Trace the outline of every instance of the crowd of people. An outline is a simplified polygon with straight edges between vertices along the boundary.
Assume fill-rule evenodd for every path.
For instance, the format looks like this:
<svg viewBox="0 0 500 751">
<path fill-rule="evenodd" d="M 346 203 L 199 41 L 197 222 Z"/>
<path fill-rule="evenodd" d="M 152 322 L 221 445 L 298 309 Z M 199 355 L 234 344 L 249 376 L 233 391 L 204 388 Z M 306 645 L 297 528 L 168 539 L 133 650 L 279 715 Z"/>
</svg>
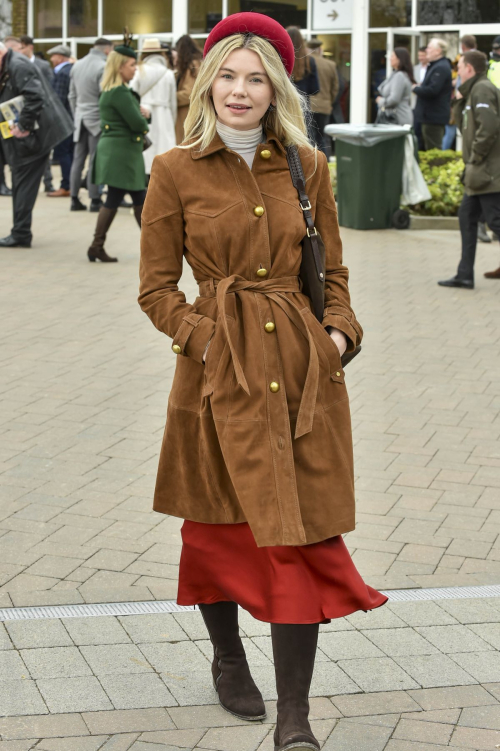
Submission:
<svg viewBox="0 0 500 751">
<path fill-rule="evenodd" d="M 32 242 L 31 223 L 32 212 L 42 176 L 46 195 L 51 198 L 70 198 L 70 211 L 87 211 L 98 213 L 95 235 L 87 253 L 90 261 L 116 262 L 104 249 L 106 236 L 119 207 L 126 204 L 125 193 L 130 194 L 134 213 L 139 223 L 154 156 L 169 150 L 184 140 L 184 124 L 189 110 L 190 98 L 202 59 L 202 52 L 191 36 L 183 35 L 173 47 L 157 38 L 145 39 L 139 55 L 130 43 L 116 46 L 107 38 L 99 38 L 84 58 L 75 61 L 68 46 L 59 44 L 48 50 L 50 64 L 41 53 L 35 52 L 33 38 L 8 36 L 0 46 L 2 72 L 0 76 L 0 104 L 19 96 L 24 98 L 24 105 L 9 138 L 2 140 L 0 172 L 0 196 L 12 196 L 14 220 L 10 234 L 0 239 L 0 247 L 30 247 Z M 339 99 L 345 87 L 339 79 L 335 62 L 324 58 L 320 39 L 305 43 L 299 28 L 289 26 L 288 31 L 296 53 L 293 81 L 308 103 L 310 111 L 309 138 L 328 155 L 331 147 L 324 135 L 324 127 L 331 120 L 344 121 Z M 50 164 L 59 164 L 61 172 L 61 184 L 54 187 Z M 5 163 L 9 164 L 12 174 L 12 189 L 8 188 L 5 179 Z M 79 198 L 82 186 L 87 189 L 90 202 L 88 206 Z"/>
</svg>

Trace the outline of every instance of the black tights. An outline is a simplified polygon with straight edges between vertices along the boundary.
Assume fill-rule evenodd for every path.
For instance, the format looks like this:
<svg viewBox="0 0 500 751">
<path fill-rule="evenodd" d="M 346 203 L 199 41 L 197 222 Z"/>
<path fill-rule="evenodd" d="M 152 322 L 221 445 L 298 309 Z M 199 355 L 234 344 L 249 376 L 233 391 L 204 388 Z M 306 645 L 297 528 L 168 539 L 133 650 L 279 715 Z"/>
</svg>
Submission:
<svg viewBox="0 0 500 751">
<path fill-rule="evenodd" d="M 106 200 L 104 206 L 109 209 L 118 209 L 127 193 L 130 195 L 134 206 L 142 206 L 144 202 L 146 194 L 145 190 L 134 191 L 108 186 L 108 191 Z"/>
</svg>

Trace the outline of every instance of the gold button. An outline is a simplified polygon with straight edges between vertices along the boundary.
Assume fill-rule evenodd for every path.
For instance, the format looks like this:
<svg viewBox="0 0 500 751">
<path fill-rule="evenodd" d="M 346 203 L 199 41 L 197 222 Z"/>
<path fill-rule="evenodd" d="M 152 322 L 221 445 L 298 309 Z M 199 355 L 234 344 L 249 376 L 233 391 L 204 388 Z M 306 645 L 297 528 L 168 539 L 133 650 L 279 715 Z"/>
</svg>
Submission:
<svg viewBox="0 0 500 751">
<path fill-rule="evenodd" d="M 260 153 L 261 158 L 268 160 L 271 156 L 271 151 L 266 149 L 264 151 L 263 149 Z"/>
<path fill-rule="evenodd" d="M 109 129 L 110 126 L 107 124 L 105 126 L 106 131 L 108 129 Z"/>
<path fill-rule="evenodd" d="M 338 377 L 342 376 L 341 375 L 341 374 L 338 370 L 336 373 L 337 378 Z"/>
<path fill-rule="evenodd" d="M 253 211 L 254 213 L 257 217 L 261 217 L 264 213 L 265 209 L 261 206 L 256 206 Z"/>
<path fill-rule="evenodd" d="M 264 268 L 259 268 L 256 273 L 260 277 L 265 277 L 267 274 L 268 273 L 266 269 Z"/>
<path fill-rule="evenodd" d="M 270 333 L 274 331 L 276 327 L 275 326 L 274 322 L 267 322 L 264 327 L 266 332 Z"/>
<path fill-rule="evenodd" d="M 279 383 L 275 382 L 271 382 L 269 387 L 271 391 L 271 392 L 276 393 L 279 391 L 280 387 Z"/>
<path fill-rule="evenodd" d="M 141 139 L 141 137 L 139 136 L 135 139 L 139 142 Z"/>
<path fill-rule="evenodd" d="M 180 354 L 182 351 L 181 347 L 179 345 L 175 344 L 172 347 L 173 352 L 177 354 Z"/>
</svg>

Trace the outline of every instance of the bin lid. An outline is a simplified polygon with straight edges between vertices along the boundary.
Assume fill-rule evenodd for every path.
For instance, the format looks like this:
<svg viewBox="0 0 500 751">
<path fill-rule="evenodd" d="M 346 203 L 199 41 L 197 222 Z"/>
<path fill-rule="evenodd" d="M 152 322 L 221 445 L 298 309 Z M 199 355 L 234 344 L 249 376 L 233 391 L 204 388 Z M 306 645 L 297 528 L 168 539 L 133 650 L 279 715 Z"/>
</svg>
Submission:
<svg viewBox="0 0 500 751">
<path fill-rule="evenodd" d="M 330 124 L 325 127 L 324 132 L 329 136 L 354 145 L 372 146 L 386 140 L 407 135 L 411 130 L 411 125 L 373 124 L 358 125 L 357 124 Z"/>
</svg>

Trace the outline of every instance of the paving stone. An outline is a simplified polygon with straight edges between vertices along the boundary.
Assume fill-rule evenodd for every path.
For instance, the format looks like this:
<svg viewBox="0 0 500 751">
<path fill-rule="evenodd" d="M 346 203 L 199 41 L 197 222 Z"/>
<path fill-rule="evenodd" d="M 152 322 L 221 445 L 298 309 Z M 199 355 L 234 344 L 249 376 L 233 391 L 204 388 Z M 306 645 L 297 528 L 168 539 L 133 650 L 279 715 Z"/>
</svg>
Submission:
<svg viewBox="0 0 500 751">
<path fill-rule="evenodd" d="M 183 641 L 178 643 L 169 643 L 169 642 L 149 644 L 142 644 L 140 648 L 143 655 L 158 672 L 185 674 L 184 672 L 196 670 L 209 670 L 210 663 L 193 642 Z"/>
<path fill-rule="evenodd" d="M 14 649 L 14 646 L 11 641 L 3 623 L 0 623 L 0 649 Z"/>
<path fill-rule="evenodd" d="M 100 712 L 87 712 L 82 715 L 84 721 L 92 735 L 151 731 L 176 729 L 166 709 L 148 709 L 119 710 Z"/>
<path fill-rule="evenodd" d="M 356 716 L 385 714 L 387 713 L 416 712 L 420 710 L 419 704 L 404 691 L 393 691 L 389 692 L 382 692 L 371 694 L 344 696 L 336 696 L 332 698 L 332 702 L 340 711 L 345 717 Z"/>
<path fill-rule="evenodd" d="M 85 561 L 82 565 L 93 569 L 102 569 L 110 571 L 122 571 L 135 560 L 136 560 L 138 555 L 137 553 L 115 550 L 106 550 L 104 549 L 99 551 Z"/>
<path fill-rule="evenodd" d="M 26 570 L 26 573 L 31 575 L 55 577 L 60 578 L 64 578 L 81 565 L 83 559 L 75 558 L 63 558 L 59 556 L 54 556 L 46 555 L 41 558 Z"/>
<path fill-rule="evenodd" d="M 213 703 L 216 699 L 215 693 L 212 693 L 212 704 L 203 706 L 201 705 L 197 706 L 191 705 L 169 708 L 168 712 L 173 721 L 171 727 L 175 727 L 180 730 L 191 729 L 202 729 L 240 725 L 248 726 L 248 722 L 232 715 L 226 711 L 218 704 Z"/>
<path fill-rule="evenodd" d="M 191 670 L 162 673 L 161 677 L 170 692 L 180 706 L 184 706 L 211 705 L 216 699 L 216 695 L 214 690 L 212 677 L 209 669 L 189 671 Z M 267 690 L 265 685 L 258 679 L 258 672 L 259 668 L 255 668 L 252 672 L 254 679 L 259 686 L 264 698 L 276 698 L 275 692 Z"/>
<path fill-rule="evenodd" d="M 454 731 L 450 743 L 450 747 L 461 746 L 476 749 L 480 751 L 492 750 L 500 744 L 500 731 L 474 728 L 458 727 Z"/>
<path fill-rule="evenodd" d="M 199 610 L 174 613 L 173 617 L 190 639 L 195 640 L 202 640 L 207 638 L 208 634 L 207 630 L 200 612 Z M 241 626 L 241 617 L 239 616 L 240 628 Z M 269 628 L 266 633 L 270 633 Z"/>
<path fill-rule="evenodd" d="M 29 751 L 34 748 L 35 744 L 37 743 L 37 739 L 32 739 L 25 741 L 0 741 L 0 751 Z"/>
<path fill-rule="evenodd" d="M 98 680 L 93 676 L 49 679 L 42 679 L 37 682 L 38 687 L 51 713 L 62 713 L 95 711 L 113 708 Z"/>
<path fill-rule="evenodd" d="M 458 620 L 462 624 L 488 623 L 497 621 L 499 616 L 498 612 L 486 599 L 470 598 L 472 599 L 452 600 L 441 600 L 440 606 Z"/>
<path fill-rule="evenodd" d="M 369 612 L 359 611 L 347 617 L 346 620 L 357 629 L 362 631 L 376 629 L 405 627 L 406 623 L 385 605 Z"/>
<path fill-rule="evenodd" d="M 92 646 L 108 644 L 130 643 L 130 638 L 119 622 L 117 618 L 110 616 L 101 616 L 97 618 L 91 617 L 64 618 L 62 622 L 74 643 L 78 646 Z"/>
<path fill-rule="evenodd" d="M 53 648 L 46 648 L 23 650 L 20 653 L 33 679 L 50 678 L 58 678 L 91 675 L 92 671 L 81 655 L 76 647 L 57 647 Z"/>
<path fill-rule="evenodd" d="M 469 626 L 469 629 L 480 637 L 484 641 L 491 645 L 496 649 L 500 649 L 500 623 L 486 623 L 482 624 L 473 624 Z"/>
<path fill-rule="evenodd" d="M 435 626 L 457 624 L 458 622 L 453 616 L 433 602 L 420 601 L 418 602 L 391 602 L 386 606 L 411 627 Z"/>
<path fill-rule="evenodd" d="M 163 744 L 158 744 L 144 743 L 141 741 L 137 741 L 130 747 L 130 751 L 180 751 L 178 747 L 171 746 L 167 746 Z"/>
<path fill-rule="evenodd" d="M 423 687 L 454 686 L 472 684 L 477 682 L 471 674 L 460 667 L 455 661 L 456 655 L 451 659 L 447 656 L 442 654 L 434 654 L 430 655 L 420 655 L 395 657 L 394 660 L 413 678 Z M 493 653 L 488 652 L 483 654 L 489 655 Z"/>
<path fill-rule="evenodd" d="M 100 675 L 100 682 L 113 705 L 117 709 L 139 709 L 153 707 L 164 707 L 177 706 L 177 702 L 157 675 L 145 673 L 134 675 Z"/>
<path fill-rule="evenodd" d="M 384 750 L 392 732 L 391 728 L 371 726 L 369 730 L 367 725 L 340 720 L 337 724 L 333 732 L 323 747 L 323 751 L 366 751 L 382 751 Z"/>
<path fill-rule="evenodd" d="M 48 715 L 46 714 L 27 717 L 23 716 L 0 718 L 0 735 L 3 740 L 24 739 L 33 737 L 40 738 L 59 737 L 57 738 L 88 735 L 88 729 L 86 725 L 79 714 L 72 714 Z"/>
<path fill-rule="evenodd" d="M 438 649 L 411 628 L 400 628 L 396 629 L 384 629 L 365 631 L 367 637 L 388 656 L 414 655 L 431 654 L 436 653 Z"/>
<path fill-rule="evenodd" d="M 127 632 L 136 644 L 152 642 L 160 643 L 165 641 L 172 642 L 176 642 L 188 640 L 188 636 L 171 614 L 153 614 L 149 615 L 127 616 L 118 618 L 123 627 Z M 205 639 L 207 635 L 205 631 Z"/>
<path fill-rule="evenodd" d="M 443 710 L 432 710 L 401 714 L 401 719 L 407 719 L 415 721 L 420 721 L 428 723 L 441 723 L 455 725 L 458 721 L 459 716 L 460 718 L 461 709 L 447 709 Z"/>
<path fill-rule="evenodd" d="M 103 603 L 124 602 L 149 601 L 153 598 L 150 590 L 146 587 L 141 587 L 137 586 L 131 587 L 116 587 L 90 586 L 91 579 L 89 580 L 78 590 L 86 603 Z"/>
<path fill-rule="evenodd" d="M 107 736 L 86 736 L 82 737 L 73 737 L 71 740 L 71 751 L 97 751 L 103 747 L 107 739 Z M 36 747 L 37 751 L 68 751 L 68 739 L 54 738 L 52 739 L 42 739 Z"/>
<path fill-rule="evenodd" d="M 9 621 L 4 624 L 14 644 L 17 649 L 22 649 L 65 646 L 72 646 L 72 642 L 67 632 L 59 620 L 55 619 L 39 619 L 35 620 Z"/>
<path fill-rule="evenodd" d="M 0 718 L 18 715 L 36 715 L 48 713 L 47 707 L 38 690 L 34 681 L 30 680 L 0 680 Z M 28 737 L 34 735 L 32 730 L 29 735 L 17 737 Z M 0 731 L 3 726 L 3 721 L 0 719 Z M 1 733 L 2 736 L 8 737 L 8 735 Z M 1 675 L 6 675 L 3 671 Z"/>
<path fill-rule="evenodd" d="M 138 733 L 114 735 L 106 742 L 102 748 L 102 751 L 129 751 L 137 737 L 138 737 Z"/>
<path fill-rule="evenodd" d="M 87 646 L 82 646 L 80 651 L 96 675 L 123 674 L 152 672 L 153 669 L 139 649 L 134 644 L 121 644 L 109 645 Z"/>
<path fill-rule="evenodd" d="M 437 647 L 440 651 L 448 654 L 461 652 L 484 651 L 490 651 L 493 647 L 482 639 L 468 627 L 460 625 L 455 626 L 438 626 L 417 628 L 418 633 L 420 634 Z"/>
<path fill-rule="evenodd" d="M 386 746 L 385 751 L 443 751 L 450 746 L 437 745 L 433 743 L 429 744 L 420 741 L 416 742 L 401 740 L 391 739 Z M 453 751 L 470 751 L 470 749 L 460 749 L 456 747 L 453 747 Z"/>
<path fill-rule="evenodd" d="M 348 660 L 343 660 L 338 663 L 339 667 L 342 668 L 363 691 L 367 692 L 388 691 L 408 689 L 418 687 L 418 683 L 391 658 L 366 658 L 368 659 Z"/>
<path fill-rule="evenodd" d="M 381 715 L 372 715 L 348 717 L 344 719 L 349 722 L 354 722 L 369 725 L 375 725 L 381 727 L 386 727 L 394 729 L 400 719 L 400 714 L 383 714 Z"/>
<path fill-rule="evenodd" d="M 431 723 L 423 721 L 415 721 L 408 719 L 401 719 L 394 731 L 392 738 L 407 740 L 415 742 L 431 743 L 446 746 L 448 743 L 452 734 L 453 726 L 434 722 Z"/>
<path fill-rule="evenodd" d="M 464 708 L 460 716 L 459 725 L 463 726 L 487 729 L 500 730 L 500 705 L 491 705 L 493 706 L 470 707 Z"/>
<path fill-rule="evenodd" d="M 470 652 L 450 655 L 452 659 L 480 683 L 496 682 L 500 681 L 500 653 L 496 652 Z M 460 681 L 462 684 L 466 681 Z"/>
<path fill-rule="evenodd" d="M 425 710 L 436 710 L 460 707 L 471 707 L 487 705 L 492 705 L 497 703 L 490 693 L 482 687 L 478 685 L 473 685 L 469 686 L 458 686 L 442 688 L 434 688 L 408 691 L 408 694 Z"/>
<path fill-rule="evenodd" d="M 5 650 L 0 653 L 0 676 L 5 680 L 16 680 L 29 678 L 30 674 L 28 669 L 18 653 L 10 650 Z"/>
<path fill-rule="evenodd" d="M 80 594 L 75 590 L 65 591 L 58 589 L 59 590 L 41 591 L 29 591 L 21 593 L 16 592 L 11 593 L 12 597 L 12 601 L 15 607 L 36 606 L 49 606 L 56 605 L 77 604 L 85 602 Z"/>
<path fill-rule="evenodd" d="M 348 657 L 350 659 L 370 657 L 382 657 L 383 653 L 368 639 L 362 634 L 356 631 L 350 632 L 324 633 L 319 636 L 319 645 L 322 651 L 331 659 L 335 661 Z"/>
<path fill-rule="evenodd" d="M 219 751 L 256 751 L 264 738 L 268 734 L 269 730 L 266 726 L 251 726 L 247 725 L 243 727 L 213 728 L 208 730 L 198 745 L 199 748 L 212 749 Z"/>
<path fill-rule="evenodd" d="M 174 730 L 166 731 L 146 732 L 141 734 L 140 740 L 149 743 L 162 743 L 166 745 L 172 745 L 183 748 L 193 749 L 205 734 L 207 730 L 204 728 L 200 730 Z"/>
</svg>

